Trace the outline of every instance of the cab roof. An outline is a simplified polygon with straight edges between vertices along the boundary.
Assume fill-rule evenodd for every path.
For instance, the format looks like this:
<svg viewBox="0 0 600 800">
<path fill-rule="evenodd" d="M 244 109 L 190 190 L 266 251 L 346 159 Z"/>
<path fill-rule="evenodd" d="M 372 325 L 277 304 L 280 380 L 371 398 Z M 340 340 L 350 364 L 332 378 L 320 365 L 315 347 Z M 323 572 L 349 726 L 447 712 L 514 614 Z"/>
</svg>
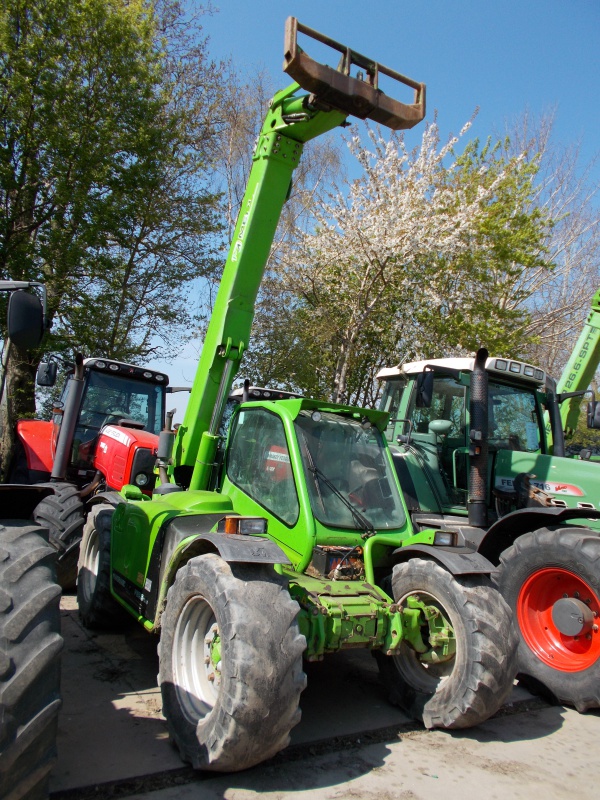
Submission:
<svg viewBox="0 0 600 800">
<path fill-rule="evenodd" d="M 384 368 L 376 375 L 377 379 L 382 380 L 422 373 L 427 366 L 435 366 L 452 370 L 467 372 L 472 372 L 474 368 L 475 358 L 463 357 L 424 360 L 411 362 L 388 368 Z M 519 381 L 540 385 L 545 384 L 546 378 L 545 371 L 536 366 L 512 359 L 508 359 L 493 357 L 487 357 L 485 368 L 488 373 L 506 377 Z"/>
</svg>

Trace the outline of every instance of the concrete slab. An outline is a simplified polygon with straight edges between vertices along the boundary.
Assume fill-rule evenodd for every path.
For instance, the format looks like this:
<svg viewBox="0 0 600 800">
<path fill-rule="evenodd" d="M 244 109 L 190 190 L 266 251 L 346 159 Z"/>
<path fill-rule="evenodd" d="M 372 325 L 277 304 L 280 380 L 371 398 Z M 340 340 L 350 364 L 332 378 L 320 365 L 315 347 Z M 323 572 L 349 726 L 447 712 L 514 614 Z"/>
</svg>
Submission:
<svg viewBox="0 0 600 800">
<path fill-rule="evenodd" d="M 568 800 L 597 800 L 599 792 L 595 779 L 599 763 L 596 743 L 600 735 L 600 714 L 596 712 L 580 715 L 573 710 L 560 707 L 547 707 L 525 713 L 497 717 L 474 729 L 462 732 L 422 731 L 400 735 L 396 741 L 372 744 L 361 742 L 340 751 L 325 753 L 281 764 L 266 764 L 243 773 L 219 776 L 181 786 L 129 795 L 129 800 L 251 800 L 258 797 L 268 800 L 430 800 L 437 797 L 446 800 Z"/>
<path fill-rule="evenodd" d="M 184 766 L 169 741 L 156 679 L 158 669 L 157 648 L 158 639 L 144 631 L 135 621 L 127 619 L 123 630 L 118 633 L 93 633 L 84 628 L 78 618 L 76 597 L 66 594 L 61 601 L 61 614 L 66 645 L 63 660 L 63 706 L 59 717 L 58 762 L 51 778 L 51 792 L 59 794 L 71 790 L 163 772 L 181 770 Z M 387 702 L 383 688 L 379 685 L 377 667 L 370 653 L 358 650 L 331 655 L 322 662 L 307 665 L 308 685 L 301 698 L 302 722 L 292 731 L 292 745 L 318 742 L 335 737 L 364 736 L 367 732 L 390 726 L 415 726 L 404 714 Z M 511 703 L 530 696 L 516 686 Z"/>
</svg>

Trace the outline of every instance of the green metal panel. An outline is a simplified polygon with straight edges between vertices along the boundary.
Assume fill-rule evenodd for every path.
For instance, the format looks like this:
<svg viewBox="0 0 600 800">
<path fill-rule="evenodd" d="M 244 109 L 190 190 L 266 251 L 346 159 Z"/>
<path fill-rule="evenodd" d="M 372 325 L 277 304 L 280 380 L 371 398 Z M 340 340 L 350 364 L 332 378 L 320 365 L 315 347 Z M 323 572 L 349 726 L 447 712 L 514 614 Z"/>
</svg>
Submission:
<svg viewBox="0 0 600 800">
<path fill-rule="evenodd" d="M 130 500 L 125 504 L 118 505 L 114 513 L 112 525 L 111 554 L 112 566 L 125 578 L 137 586 L 140 590 L 144 589 L 156 541 L 162 527 L 172 518 L 183 515 L 215 514 L 220 513 L 224 515 L 232 511 L 232 503 L 228 496 L 205 491 L 185 492 L 181 491 L 163 495 L 156 495 L 149 501 L 137 501 Z"/>
<path fill-rule="evenodd" d="M 600 529 L 600 520 L 585 518 L 585 507 L 600 510 L 600 492 L 598 488 L 598 465 L 588 461 L 570 459 L 537 453 L 503 450 L 498 452 L 495 471 L 495 487 L 506 491 L 511 489 L 513 479 L 518 475 L 524 473 L 534 476 L 531 483 L 549 494 L 557 501 L 569 508 L 582 508 L 582 519 L 572 524 L 580 524 L 593 529 Z"/>
<path fill-rule="evenodd" d="M 590 313 L 569 359 L 557 384 L 557 392 L 560 394 L 588 389 L 600 362 L 600 289 L 593 297 Z M 563 429 L 567 435 L 572 434 L 577 425 L 582 397 L 566 399 L 560 406 Z"/>
</svg>

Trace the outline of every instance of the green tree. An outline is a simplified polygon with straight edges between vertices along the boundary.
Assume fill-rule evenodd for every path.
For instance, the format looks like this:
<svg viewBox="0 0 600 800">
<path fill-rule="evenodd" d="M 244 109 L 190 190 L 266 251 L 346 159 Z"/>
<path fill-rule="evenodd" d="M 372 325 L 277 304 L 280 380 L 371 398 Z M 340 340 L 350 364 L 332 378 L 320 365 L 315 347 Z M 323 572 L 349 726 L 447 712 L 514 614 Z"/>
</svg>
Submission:
<svg viewBox="0 0 600 800">
<path fill-rule="evenodd" d="M 0 9 L 0 273 L 1 277 L 46 281 L 53 330 L 45 349 L 69 353 L 75 350 L 134 361 L 167 352 L 192 329 L 195 316 L 188 294 L 190 280 L 213 271 L 219 246 L 215 199 L 206 179 L 219 131 L 223 93 L 220 66 L 210 61 L 198 21 L 186 18 L 184 5 L 177 0 L 7 0 Z M 33 374 L 39 355 L 13 352 L 8 363 L 3 432 L 10 432 L 14 418 L 34 412 Z"/>
<path fill-rule="evenodd" d="M 420 348 L 419 356 L 430 357 L 475 351 L 484 344 L 490 352 L 497 352 L 509 357 L 520 357 L 531 344 L 531 314 L 528 303 L 535 285 L 531 277 L 552 276 L 553 267 L 546 248 L 547 238 L 552 228 L 552 220 L 536 202 L 537 194 L 535 182 L 539 167 L 539 157 L 525 154 L 510 155 L 510 142 L 507 138 L 494 143 L 489 139 L 482 148 L 478 140 L 470 141 L 447 174 L 449 185 L 456 194 L 473 198 L 482 191 L 488 195 L 482 202 L 471 229 L 466 234 L 466 248 L 450 259 L 433 254 L 423 260 L 423 281 L 434 286 L 438 302 L 420 305 L 416 310 L 415 317 L 419 327 L 429 339 L 429 345 Z"/>
</svg>

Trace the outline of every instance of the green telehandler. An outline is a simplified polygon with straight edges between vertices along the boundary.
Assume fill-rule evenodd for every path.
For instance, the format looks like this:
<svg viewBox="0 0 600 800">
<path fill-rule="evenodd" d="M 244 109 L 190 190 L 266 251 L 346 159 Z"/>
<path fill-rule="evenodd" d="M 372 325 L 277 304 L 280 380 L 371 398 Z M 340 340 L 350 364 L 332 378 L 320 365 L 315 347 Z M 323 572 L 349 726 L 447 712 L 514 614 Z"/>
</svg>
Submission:
<svg viewBox="0 0 600 800">
<path fill-rule="evenodd" d="M 388 414 L 304 398 L 247 395 L 231 415 L 226 443 L 219 432 L 224 408 L 249 339 L 256 298 L 279 218 L 305 142 L 345 123 L 348 116 L 367 118 L 394 129 L 409 129 L 425 117 L 425 87 L 289 18 L 286 23 L 284 69 L 296 82 L 274 96 L 256 146 L 253 165 L 183 423 L 161 434 L 157 465 L 160 481 L 149 500 L 133 485 L 97 498 L 84 528 L 78 571 L 78 609 L 86 626 L 108 626 L 128 611 L 150 632 L 159 634 L 159 680 L 167 725 L 183 759 L 199 769 L 233 772 L 260 763 L 284 748 L 300 717 L 299 699 L 306 682 L 302 664 L 350 647 L 371 650 L 377 657 L 392 699 L 428 727 L 460 728 L 478 724 L 497 711 L 513 687 L 516 639 L 508 608 L 490 582 L 491 562 L 452 543 L 444 531 L 415 529 L 406 510 L 384 434 Z M 337 70 L 316 62 L 297 45 L 299 33 L 342 54 Z M 377 87 L 380 74 L 415 91 L 411 105 L 392 99 Z"/>
</svg>

